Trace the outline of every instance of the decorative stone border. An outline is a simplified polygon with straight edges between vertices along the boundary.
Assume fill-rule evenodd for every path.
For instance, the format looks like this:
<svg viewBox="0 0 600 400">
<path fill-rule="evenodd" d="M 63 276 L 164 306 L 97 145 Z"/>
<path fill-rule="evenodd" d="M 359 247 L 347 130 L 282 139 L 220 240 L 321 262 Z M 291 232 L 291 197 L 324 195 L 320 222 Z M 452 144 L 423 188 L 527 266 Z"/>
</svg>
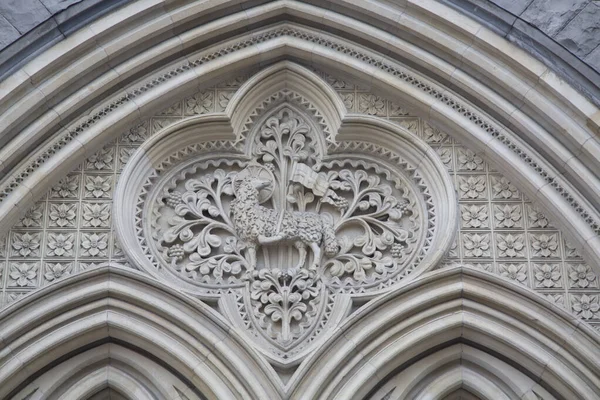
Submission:
<svg viewBox="0 0 600 400">
<path fill-rule="evenodd" d="M 177 67 L 142 85 L 129 91 L 127 95 L 121 97 L 92 116 L 56 141 L 36 159 L 4 186 L 0 192 L 0 202 L 19 186 L 36 169 L 55 153 L 92 125 L 125 103 L 171 79 L 185 72 L 230 53 L 282 36 L 288 36 L 305 40 L 311 43 L 317 44 L 350 56 L 358 60 L 374 67 L 409 84 L 415 88 L 442 102 L 462 115 L 491 137 L 499 139 L 509 150 L 516 154 L 541 176 L 545 181 L 552 186 L 585 221 L 596 234 L 600 236 L 600 223 L 586 206 L 582 204 L 566 189 L 564 184 L 557 177 L 553 176 L 545 169 L 531 156 L 516 143 L 510 139 L 491 121 L 478 113 L 454 96 L 449 95 L 447 91 L 438 88 L 432 84 L 414 76 L 410 71 L 399 67 L 384 59 L 376 59 L 356 48 L 336 41 L 325 35 L 318 35 L 296 27 L 284 27 L 272 28 L 249 39 L 225 44 L 219 50 L 208 52 L 192 61 L 181 64 Z"/>
</svg>

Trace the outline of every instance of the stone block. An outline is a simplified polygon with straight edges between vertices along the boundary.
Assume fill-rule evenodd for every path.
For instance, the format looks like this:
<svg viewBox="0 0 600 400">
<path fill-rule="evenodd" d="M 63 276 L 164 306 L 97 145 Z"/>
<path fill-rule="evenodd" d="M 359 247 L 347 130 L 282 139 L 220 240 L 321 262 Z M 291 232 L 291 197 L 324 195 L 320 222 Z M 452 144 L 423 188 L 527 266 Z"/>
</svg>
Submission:
<svg viewBox="0 0 600 400">
<path fill-rule="evenodd" d="M 591 2 L 578 14 L 556 35 L 555 39 L 574 54 L 582 58 L 594 50 L 600 43 L 600 3 Z"/>
<path fill-rule="evenodd" d="M 600 44 L 596 49 L 589 53 L 584 59 L 584 60 L 589 66 L 593 68 L 600 73 Z"/>
<path fill-rule="evenodd" d="M 20 37 L 20 35 L 16 28 L 15 28 L 0 14 L 0 50 L 3 49 L 16 40 Z"/>
<path fill-rule="evenodd" d="M 50 13 L 55 14 L 64 10 L 70 6 L 77 3 L 81 2 L 83 0 L 40 0 Z"/>
<path fill-rule="evenodd" d="M 2 0 L 0 3 L 0 12 L 6 19 L 13 26 L 22 34 L 26 33 L 38 25 L 52 16 L 50 13 L 39 0 Z"/>
<path fill-rule="evenodd" d="M 528 22 L 550 36 L 553 37 L 578 13 L 589 3 L 589 0 L 534 0 L 521 15 L 522 19 Z"/>
<path fill-rule="evenodd" d="M 533 0 L 492 0 L 490 1 L 505 10 L 513 14 L 518 16 L 531 4 Z"/>
</svg>

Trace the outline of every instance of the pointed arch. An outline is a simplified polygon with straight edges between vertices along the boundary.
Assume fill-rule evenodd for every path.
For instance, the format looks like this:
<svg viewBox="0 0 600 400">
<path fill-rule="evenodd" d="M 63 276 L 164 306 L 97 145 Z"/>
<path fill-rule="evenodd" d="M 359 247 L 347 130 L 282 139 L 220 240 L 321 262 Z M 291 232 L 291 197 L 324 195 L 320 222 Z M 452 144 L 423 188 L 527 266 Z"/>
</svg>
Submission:
<svg viewBox="0 0 600 400">
<path fill-rule="evenodd" d="M 320 352 L 311 356 L 295 375 L 293 396 L 300 399 L 320 398 L 359 399 L 364 397 L 398 367 L 406 368 L 431 353 L 432 349 L 442 349 L 457 343 L 467 344 L 509 363 L 558 398 L 593 399 L 600 390 L 600 364 L 598 354 L 600 335 L 556 306 L 509 281 L 469 268 L 456 267 L 430 273 L 387 295 L 380 297 L 359 310 L 354 318 L 341 326 L 339 331 L 329 339 Z"/>
<path fill-rule="evenodd" d="M 270 379 L 268 365 L 230 329 L 223 319 L 207 306 L 134 271 L 115 265 L 107 265 L 53 284 L 0 313 L 0 332 L 5 350 L 0 359 L 0 397 L 5 398 L 51 365 L 63 359 L 75 356 L 91 345 L 112 341 L 138 348 L 162 361 L 163 367 L 178 373 L 179 378 L 208 398 L 278 398 L 280 394 Z M 247 369 L 238 369 L 239 365 L 246 365 Z"/>
<path fill-rule="evenodd" d="M 182 380 L 156 361 L 152 359 L 151 354 L 126 342 L 106 338 L 94 346 L 90 345 L 86 346 L 89 350 L 84 350 L 55 364 L 51 364 L 43 373 L 33 380 L 14 397 L 19 399 L 34 391 L 29 400 L 39 400 L 46 399 L 51 400 L 68 398 L 87 399 L 100 394 L 104 391 L 115 391 L 127 399 L 179 399 L 181 393 L 185 393 L 186 398 L 197 400 L 206 398 L 196 388 L 188 386 L 189 382 Z"/>
<path fill-rule="evenodd" d="M 324 127 L 349 137 L 384 131 L 394 133 L 397 143 L 413 145 L 415 158 L 425 155 L 439 165 L 435 154 L 398 128 L 372 118 L 352 115 L 332 88 L 307 68 L 325 68 L 385 94 L 470 145 L 487 159 L 503 167 L 505 174 L 549 213 L 600 274 L 600 110 L 541 63 L 489 30 L 443 5 L 441 1 L 407 2 L 335 0 L 332 9 L 293 0 L 253 3 L 243 10 L 238 1 L 196 2 L 188 0 L 167 3 L 139 0 L 101 19 L 41 54 L 0 84 L 0 205 L 0 233 L 5 232 L 53 183 L 135 122 L 152 115 L 171 101 L 206 87 L 209 82 L 259 67 L 264 68 L 236 94 L 224 112 L 191 118 L 166 129 L 142 147 L 137 166 L 151 167 L 159 155 L 145 150 L 168 134 L 194 130 L 203 137 L 233 137 L 258 112 L 251 100 L 284 88 L 294 96 L 312 98 Z M 290 393 L 296 398 L 363 396 L 403 368 L 407 369 L 428 358 L 432 347 L 440 352 L 455 345 L 470 347 L 517 367 L 527 379 L 540 383 L 543 394 L 560 398 L 594 398 L 600 390 L 599 339 L 590 326 L 519 287 L 475 271 L 457 268 L 431 273 L 362 308 L 340 328 L 323 337 L 322 351 L 310 357 L 284 386 L 268 363 L 222 318 L 209 307 L 137 273 L 111 265 L 61 281 L 0 312 L 0 397 L 14 393 L 53 366 L 87 351 L 86 346 L 121 345 L 139 353 L 142 348 L 154 353 L 181 379 L 209 397 L 240 398 L 279 398 Z M 466 389 L 478 396 L 486 397 L 507 379 L 489 380 L 479 392 L 475 379 L 466 380 Z M 426 376 L 463 384 L 461 368 Z M 433 267 L 452 237 L 444 237 L 428 268 Z M 446 186 L 437 194 L 453 196 L 452 187 Z M 172 135 L 170 145 L 176 147 L 183 136 Z M 245 365 L 242 375 L 236 365 Z M 453 217 L 443 223 L 457 223 Z"/>
<path fill-rule="evenodd" d="M 95 99 L 93 110 L 72 123 L 66 123 L 75 111 L 51 111 L 42 122 L 31 125 L 30 129 L 4 150 L 0 165 L 14 165 L 14 158 L 28 141 L 39 141 L 43 133 L 58 127 L 58 120 L 67 127 L 28 161 L 0 188 L 0 227 L 6 228 L 40 195 L 67 170 L 134 121 L 155 111 L 169 101 L 205 84 L 219 76 L 226 76 L 260 63 L 264 65 L 285 58 L 301 58 L 310 64 L 345 73 L 409 105 L 416 114 L 425 117 L 465 141 L 499 165 L 505 166 L 505 174 L 519 184 L 529 197 L 536 199 L 583 250 L 597 269 L 600 264 L 600 214 L 596 208 L 600 197 L 600 180 L 593 172 L 593 166 L 600 166 L 597 141 L 590 130 L 596 130 L 595 107 L 567 91 L 555 90 L 556 82 L 543 74 L 547 71 L 538 64 L 534 76 L 531 68 L 536 62 L 529 60 L 529 69 L 505 66 L 494 61 L 493 53 L 482 44 L 465 48 L 473 59 L 478 59 L 482 74 L 496 82 L 502 70 L 504 80 L 488 88 L 471 76 L 449 65 L 447 60 L 432 55 L 378 29 L 340 14 L 335 23 L 373 43 L 380 43 L 383 34 L 393 55 L 401 54 L 416 61 L 424 71 L 418 72 L 405 66 L 395 58 L 384 56 L 342 36 L 331 35 L 327 31 L 296 23 L 285 22 L 210 46 L 169 64 L 161 64 L 158 60 L 181 46 L 181 41 L 165 41 L 163 52 L 144 54 L 160 64 L 149 77 L 131 84 L 122 92 L 105 100 Z M 258 7 L 252 18 L 261 20 L 259 10 L 285 14 L 289 12 L 308 18 L 319 12 L 319 8 L 288 0 Z M 222 31 L 231 19 L 246 20 L 247 16 L 235 14 L 202 26 L 186 37 L 186 46 L 196 41 L 200 32 L 209 36 Z M 383 21 L 392 15 L 404 15 L 388 7 L 374 8 Z M 21 108 L 9 118 L 25 121 L 26 108 Z M 473 41 L 475 32 L 465 32 L 465 28 L 453 26 Z M 449 79 L 462 89 L 455 92 L 445 84 Z M 105 76 L 114 86 L 123 77 Z M 518 109 L 506 98 L 519 102 L 528 105 Z M 44 100 L 28 94 L 31 104 Z M 479 39 L 488 44 L 494 40 L 489 35 Z M 49 87 L 44 86 L 42 92 L 50 96 Z M 7 121 L 7 130 L 18 126 Z M 428 72 L 434 72 L 438 79 L 429 78 Z M 134 68 L 137 64 L 133 62 L 123 68 Z M 501 97 L 496 89 L 508 98 Z M 537 148 L 529 145 L 533 141 Z"/>
</svg>

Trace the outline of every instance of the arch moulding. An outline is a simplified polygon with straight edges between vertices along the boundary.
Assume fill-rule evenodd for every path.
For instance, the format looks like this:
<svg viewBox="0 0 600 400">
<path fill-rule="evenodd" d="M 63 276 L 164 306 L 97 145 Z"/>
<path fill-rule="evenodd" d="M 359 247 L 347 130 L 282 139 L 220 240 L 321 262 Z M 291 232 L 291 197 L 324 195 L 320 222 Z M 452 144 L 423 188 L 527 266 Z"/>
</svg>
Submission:
<svg viewBox="0 0 600 400">
<path fill-rule="evenodd" d="M 126 399 L 531 399 L 596 399 L 600 386 L 600 110 L 539 61 L 476 22 L 437 1 L 266 1 L 135 0 L 114 10 L 47 49 L 0 83 L 0 399 L 96 399 L 113 392 Z"/>
</svg>

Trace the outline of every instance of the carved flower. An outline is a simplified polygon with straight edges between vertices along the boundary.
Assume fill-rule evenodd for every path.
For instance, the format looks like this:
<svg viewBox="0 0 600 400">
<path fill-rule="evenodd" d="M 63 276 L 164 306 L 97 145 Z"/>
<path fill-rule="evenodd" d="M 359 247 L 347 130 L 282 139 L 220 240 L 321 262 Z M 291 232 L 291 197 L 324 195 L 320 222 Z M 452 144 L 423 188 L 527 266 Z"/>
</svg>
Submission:
<svg viewBox="0 0 600 400">
<path fill-rule="evenodd" d="M 480 197 L 485 190 L 485 176 L 479 175 L 480 176 L 459 177 L 459 188 L 461 192 L 461 198 L 470 198 L 475 199 Z"/>
<path fill-rule="evenodd" d="M 123 169 L 125 165 L 129 160 L 136 149 L 131 147 L 119 147 L 119 168 Z"/>
<path fill-rule="evenodd" d="M 102 149 L 95 154 L 90 157 L 86 160 L 86 169 L 104 170 L 108 170 L 112 169 L 113 157 L 113 150 L 111 147 Z"/>
<path fill-rule="evenodd" d="M 448 141 L 448 136 L 447 134 L 432 126 L 427 123 L 425 123 L 423 134 L 424 136 L 424 140 L 429 143 L 440 143 Z"/>
<path fill-rule="evenodd" d="M 231 91 L 219 91 L 218 96 L 217 109 L 218 107 L 217 111 L 224 111 L 228 105 L 231 99 L 235 92 Z"/>
<path fill-rule="evenodd" d="M 560 294 L 548 294 L 544 296 L 547 300 L 556 305 L 560 307 L 564 308 L 564 295 Z"/>
<path fill-rule="evenodd" d="M 488 213 L 486 205 L 461 205 L 461 215 L 463 222 L 463 226 L 469 228 L 473 228 L 488 227 Z"/>
<path fill-rule="evenodd" d="M 6 256 L 6 236 L 2 237 L 0 237 L 0 258 L 2 258 Z"/>
<path fill-rule="evenodd" d="M 405 128 L 407 130 L 415 135 L 418 135 L 419 127 L 419 120 L 417 119 L 403 119 L 399 120 L 395 120 L 394 122 Z"/>
<path fill-rule="evenodd" d="M 359 103 L 360 111 L 367 114 L 372 115 L 385 115 L 385 102 L 379 97 L 372 94 L 361 94 Z"/>
<path fill-rule="evenodd" d="M 31 233 L 14 233 L 12 245 L 13 250 L 16 250 L 17 255 L 24 257 L 33 256 L 37 255 L 40 246 L 41 234 L 39 233 L 29 234 Z"/>
<path fill-rule="evenodd" d="M 570 268 L 569 277 L 571 281 L 571 286 L 577 286 L 581 288 L 586 288 L 591 285 L 595 284 L 596 276 L 592 271 L 590 267 L 584 264 L 579 264 L 577 265 L 571 265 Z"/>
<path fill-rule="evenodd" d="M 543 234 L 539 235 L 531 235 L 531 244 L 533 251 L 533 256 L 538 257 L 553 257 L 557 256 L 558 243 L 557 234 Z"/>
<path fill-rule="evenodd" d="M 410 114 L 407 110 L 403 108 L 399 105 L 392 102 L 390 102 L 389 105 L 389 115 L 390 117 L 397 116 L 406 116 Z"/>
<path fill-rule="evenodd" d="M 203 114 L 211 112 L 213 107 L 214 95 L 213 91 L 208 91 L 204 92 L 198 93 L 197 94 L 185 100 L 186 114 Z"/>
<path fill-rule="evenodd" d="M 79 264 L 79 268 L 81 271 L 85 271 L 91 269 L 97 268 L 101 266 L 102 264 L 103 263 L 87 262 L 82 262 L 80 263 Z M 123 264 L 126 265 L 128 264 Z"/>
<path fill-rule="evenodd" d="M 447 257 L 452 258 L 457 258 L 459 257 L 458 250 L 458 244 L 456 238 L 454 239 L 450 247 L 447 252 Z"/>
<path fill-rule="evenodd" d="M 74 225 L 74 221 L 76 217 L 76 204 L 58 204 L 50 203 L 50 213 L 49 211 L 50 226 L 66 227 Z"/>
<path fill-rule="evenodd" d="M 580 296 L 575 295 L 571 296 L 572 302 L 572 308 L 576 314 L 584 319 L 591 319 L 595 317 L 595 313 L 600 310 L 600 306 L 598 302 L 598 295 L 589 295 L 584 294 Z"/>
<path fill-rule="evenodd" d="M 489 247 L 490 239 L 489 235 L 485 234 L 464 234 L 464 246 L 467 251 L 465 255 L 468 257 L 478 257 L 489 256 Z"/>
<path fill-rule="evenodd" d="M 96 234 L 82 233 L 82 240 L 81 244 L 83 256 L 105 256 L 108 245 L 108 234 Z"/>
<path fill-rule="evenodd" d="M 345 81 L 337 77 L 334 77 L 326 73 L 324 77 L 328 83 L 335 89 L 351 89 L 354 87 L 352 84 Z"/>
<path fill-rule="evenodd" d="M 145 124 L 141 124 L 132 128 L 123 134 L 122 138 L 122 142 L 131 143 L 142 143 L 147 139 L 148 135 L 148 131 Z"/>
<path fill-rule="evenodd" d="M 37 278 L 37 263 L 13 263 L 11 266 L 11 270 L 9 275 L 10 281 L 10 286 L 28 287 L 36 285 L 35 279 Z"/>
<path fill-rule="evenodd" d="M 51 193 L 51 197 L 66 198 L 72 198 L 77 197 L 78 187 L 79 187 L 77 174 L 76 175 L 68 176 L 62 179 L 52 188 Z"/>
<path fill-rule="evenodd" d="M 72 263 L 46 263 L 46 272 L 44 275 L 45 279 L 49 282 L 51 282 L 64 276 L 69 274 L 72 267 Z"/>
<path fill-rule="evenodd" d="M 521 226 L 520 222 L 521 220 L 521 210 L 519 205 L 510 205 L 494 205 L 495 218 L 497 222 L 497 227 L 510 228 L 517 226 Z"/>
<path fill-rule="evenodd" d="M 520 283 L 522 283 L 526 280 L 527 276 L 526 271 L 526 264 L 499 264 L 499 269 L 501 276 L 509 279 L 514 280 Z"/>
<path fill-rule="evenodd" d="M 565 258 L 581 258 L 581 256 L 577 248 L 573 245 L 567 241 L 565 241 L 564 244 Z"/>
<path fill-rule="evenodd" d="M 459 149 L 458 152 L 459 169 L 464 170 L 468 170 L 472 171 L 477 170 L 483 170 L 483 159 L 471 150 L 467 149 Z"/>
<path fill-rule="evenodd" d="M 508 199 L 517 198 L 519 197 L 519 193 L 517 188 L 512 184 L 504 177 L 492 177 L 492 186 L 493 190 L 494 198 Z"/>
<path fill-rule="evenodd" d="M 25 214 L 21 220 L 19 225 L 25 227 L 40 227 L 42 224 L 43 208 L 43 204 L 37 204 L 28 210 Z"/>
<path fill-rule="evenodd" d="M 535 228 L 545 228 L 551 225 L 547 217 L 543 213 L 531 206 L 528 206 L 528 216 L 530 227 Z"/>
<path fill-rule="evenodd" d="M 341 97 L 342 95 L 342 100 L 347 110 L 351 111 L 353 109 L 354 103 L 354 93 L 340 93 Z"/>
<path fill-rule="evenodd" d="M 48 241 L 47 245 L 49 249 L 47 254 L 50 256 L 71 256 L 73 247 L 74 238 L 73 234 L 49 233 L 48 236 Z"/>
<path fill-rule="evenodd" d="M 85 186 L 86 190 L 86 196 L 89 197 L 101 198 L 104 197 L 109 197 L 109 192 L 111 188 L 111 176 L 103 176 L 99 175 L 97 176 L 86 176 Z"/>
<path fill-rule="evenodd" d="M 488 272 L 493 272 L 493 269 L 492 264 L 484 263 L 465 263 L 463 264 L 465 267 L 472 268 L 482 270 Z"/>
<path fill-rule="evenodd" d="M 448 147 L 440 147 L 436 149 L 436 152 L 440 158 L 442 162 L 448 170 L 452 170 L 452 149 Z"/>
<path fill-rule="evenodd" d="M 504 234 L 497 234 L 497 247 L 499 250 L 499 257 L 508 257 L 512 258 L 517 257 L 524 257 L 523 249 L 524 247 L 524 239 L 523 235 Z"/>
<path fill-rule="evenodd" d="M 86 222 L 85 226 L 98 227 L 104 227 L 108 226 L 108 222 L 110 215 L 110 205 L 105 203 L 103 204 L 83 204 L 83 218 Z"/>
<path fill-rule="evenodd" d="M 534 264 L 534 275 L 539 287 L 540 286 L 547 288 L 556 287 L 561 277 L 560 268 L 558 264 Z"/>
</svg>

